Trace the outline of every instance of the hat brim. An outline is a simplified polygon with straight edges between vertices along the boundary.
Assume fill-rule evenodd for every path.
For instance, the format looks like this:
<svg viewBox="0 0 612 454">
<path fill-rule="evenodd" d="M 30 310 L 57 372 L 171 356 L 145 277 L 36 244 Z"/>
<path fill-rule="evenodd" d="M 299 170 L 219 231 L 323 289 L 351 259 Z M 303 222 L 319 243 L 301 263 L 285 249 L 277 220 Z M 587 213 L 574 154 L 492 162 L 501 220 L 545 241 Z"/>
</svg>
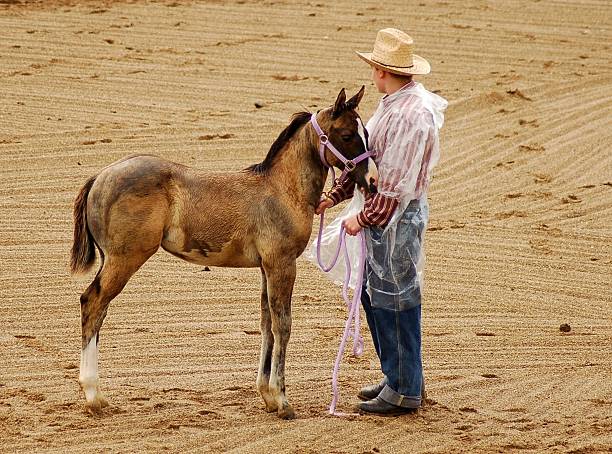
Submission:
<svg viewBox="0 0 612 454">
<path fill-rule="evenodd" d="M 427 60 L 413 53 L 413 66 L 406 68 L 402 68 L 387 66 L 372 60 L 373 52 L 360 52 L 356 51 L 356 54 L 362 59 L 371 65 L 388 72 L 399 75 L 425 75 L 430 73 L 431 67 Z"/>
</svg>

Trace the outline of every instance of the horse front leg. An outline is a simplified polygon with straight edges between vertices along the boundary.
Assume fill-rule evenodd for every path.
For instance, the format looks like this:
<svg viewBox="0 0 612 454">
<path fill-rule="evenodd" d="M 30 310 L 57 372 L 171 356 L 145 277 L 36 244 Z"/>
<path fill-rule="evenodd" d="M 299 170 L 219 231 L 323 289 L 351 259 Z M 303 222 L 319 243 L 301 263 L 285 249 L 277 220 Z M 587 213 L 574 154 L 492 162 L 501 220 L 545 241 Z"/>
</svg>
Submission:
<svg viewBox="0 0 612 454">
<path fill-rule="evenodd" d="M 270 412 L 278 410 L 278 406 L 275 399 L 269 391 L 269 383 L 271 367 L 273 344 L 274 340 L 271 327 L 271 317 L 268 299 L 267 282 L 266 275 L 263 267 L 261 270 L 262 277 L 261 300 L 261 318 L 260 327 L 262 339 L 259 368 L 257 378 L 257 387 L 265 403 L 266 411 Z"/>
<path fill-rule="evenodd" d="M 272 266 L 268 267 L 264 264 L 267 280 L 268 299 L 271 318 L 271 328 L 274 339 L 272 354 L 271 367 L 268 388 L 270 395 L 274 400 L 277 408 L 278 416 L 284 419 L 291 419 L 295 416 L 294 412 L 285 395 L 285 366 L 286 350 L 291 330 L 291 298 L 296 275 L 296 264 L 294 260 L 290 263 L 276 263 Z"/>
</svg>

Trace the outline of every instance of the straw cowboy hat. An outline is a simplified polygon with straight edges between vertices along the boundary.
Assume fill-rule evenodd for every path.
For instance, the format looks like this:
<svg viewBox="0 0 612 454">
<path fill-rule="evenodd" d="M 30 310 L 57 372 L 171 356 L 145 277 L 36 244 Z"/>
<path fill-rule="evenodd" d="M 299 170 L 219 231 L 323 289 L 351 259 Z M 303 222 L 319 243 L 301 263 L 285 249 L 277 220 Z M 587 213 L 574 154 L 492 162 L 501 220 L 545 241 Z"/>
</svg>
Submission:
<svg viewBox="0 0 612 454">
<path fill-rule="evenodd" d="M 356 52 L 358 56 L 370 64 L 385 71 L 400 75 L 421 75 L 428 74 L 431 68 L 429 62 L 423 58 L 413 53 L 414 43 L 412 37 L 397 29 L 387 28 L 379 31 L 376 37 L 373 52 Z"/>
</svg>

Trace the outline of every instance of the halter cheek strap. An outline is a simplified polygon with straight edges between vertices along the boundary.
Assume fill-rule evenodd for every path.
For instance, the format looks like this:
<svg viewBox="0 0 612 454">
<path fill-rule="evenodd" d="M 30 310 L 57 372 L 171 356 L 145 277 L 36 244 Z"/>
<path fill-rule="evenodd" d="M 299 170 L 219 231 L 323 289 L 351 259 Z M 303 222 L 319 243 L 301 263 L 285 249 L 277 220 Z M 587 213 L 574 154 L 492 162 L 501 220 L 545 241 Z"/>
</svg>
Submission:
<svg viewBox="0 0 612 454">
<path fill-rule="evenodd" d="M 328 149 L 343 163 L 344 167 L 339 179 L 343 180 L 348 173 L 355 169 L 357 164 L 371 156 L 371 152 L 367 150 L 363 153 L 355 158 L 349 160 L 343 156 L 341 152 L 336 149 L 327 136 L 320 127 L 316 119 L 316 114 L 312 114 L 311 117 L 310 122 L 315 130 L 319 138 L 319 152 L 321 161 L 326 168 L 331 168 L 333 181 L 335 181 L 335 172 L 332 166 L 327 161 L 325 157 L 325 149 Z"/>
</svg>

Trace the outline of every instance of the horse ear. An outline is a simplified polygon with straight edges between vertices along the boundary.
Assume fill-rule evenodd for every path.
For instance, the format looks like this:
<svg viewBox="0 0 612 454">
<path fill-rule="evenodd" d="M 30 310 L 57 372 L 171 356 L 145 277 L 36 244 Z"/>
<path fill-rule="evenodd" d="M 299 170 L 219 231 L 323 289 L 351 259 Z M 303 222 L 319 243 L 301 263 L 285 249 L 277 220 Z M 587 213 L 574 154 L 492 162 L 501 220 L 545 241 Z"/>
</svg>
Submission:
<svg viewBox="0 0 612 454">
<path fill-rule="evenodd" d="M 365 86 L 362 86 L 358 93 L 353 96 L 346 104 L 348 108 L 352 109 L 356 109 L 358 106 L 364 94 L 365 90 Z"/>
<path fill-rule="evenodd" d="M 339 116 L 341 112 L 345 109 L 346 95 L 345 90 L 346 89 L 342 88 L 335 102 L 332 112 L 332 117 L 334 118 Z"/>
</svg>

